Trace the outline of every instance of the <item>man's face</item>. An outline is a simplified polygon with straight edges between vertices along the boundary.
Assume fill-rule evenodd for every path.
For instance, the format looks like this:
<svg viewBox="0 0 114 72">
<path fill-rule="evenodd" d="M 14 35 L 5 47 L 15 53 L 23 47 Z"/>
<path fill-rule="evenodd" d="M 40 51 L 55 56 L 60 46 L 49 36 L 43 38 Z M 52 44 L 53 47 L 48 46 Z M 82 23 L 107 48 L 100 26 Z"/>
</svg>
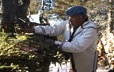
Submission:
<svg viewBox="0 0 114 72">
<path fill-rule="evenodd" d="M 74 16 L 69 16 L 68 18 L 71 25 L 75 27 L 78 26 L 79 26 L 83 24 L 84 19 L 82 15 L 78 15 Z"/>
</svg>

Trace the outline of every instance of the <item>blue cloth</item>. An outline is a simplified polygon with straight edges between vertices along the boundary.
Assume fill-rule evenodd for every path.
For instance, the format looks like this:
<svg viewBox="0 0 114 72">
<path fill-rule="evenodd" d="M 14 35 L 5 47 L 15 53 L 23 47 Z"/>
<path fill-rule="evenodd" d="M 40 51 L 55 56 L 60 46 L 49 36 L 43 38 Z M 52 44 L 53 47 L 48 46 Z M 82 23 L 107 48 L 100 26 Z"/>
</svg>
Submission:
<svg viewBox="0 0 114 72">
<path fill-rule="evenodd" d="M 70 8 L 66 11 L 66 15 L 70 15 L 68 16 L 75 15 L 86 15 L 87 13 L 87 9 L 82 6 L 74 6 Z"/>
</svg>

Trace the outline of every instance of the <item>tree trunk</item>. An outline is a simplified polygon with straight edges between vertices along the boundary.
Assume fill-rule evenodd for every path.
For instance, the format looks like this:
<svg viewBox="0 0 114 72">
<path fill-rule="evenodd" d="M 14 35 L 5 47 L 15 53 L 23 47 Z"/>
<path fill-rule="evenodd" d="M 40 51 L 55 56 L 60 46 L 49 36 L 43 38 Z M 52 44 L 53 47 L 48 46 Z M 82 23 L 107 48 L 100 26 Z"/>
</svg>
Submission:
<svg viewBox="0 0 114 72">
<path fill-rule="evenodd" d="M 110 3 L 110 11 L 111 15 L 110 28 L 110 32 L 114 33 L 114 4 L 113 3 L 114 1 L 112 0 Z"/>
<path fill-rule="evenodd" d="M 5 32 L 14 32 L 15 31 L 14 28 L 14 22 L 16 9 L 18 5 L 18 0 L 2 0 L 2 7 L 3 11 L 1 25 L 2 23 L 2 28 L 3 28 Z"/>
<path fill-rule="evenodd" d="M 27 19 L 27 13 L 30 2 L 30 0 L 2 0 L 2 5 L 3 11 L 1 25 L 2 23 L 2 28 L 5 30 L 3 31 L 7 33 L 11 32 L 9 33 L 14 33 L 15 31 L 15 23 L 20 25 L 22 28 L 23 24 L 23 21 L 28 21 L 26 22 L 30 21 Z"/>
<path fill-rule="evenodd" d="M 27 17 L 28 10 L 30 2 L 30 0 L 22 0 L 22 3 L 24 4 L 18 5 L 18 8 L 16 12 L 17 20 L 17 21 L 20 25 L 22 27 L 26 26 L 23 24 L 30 22 L 28 18 Z"/>
</svg>

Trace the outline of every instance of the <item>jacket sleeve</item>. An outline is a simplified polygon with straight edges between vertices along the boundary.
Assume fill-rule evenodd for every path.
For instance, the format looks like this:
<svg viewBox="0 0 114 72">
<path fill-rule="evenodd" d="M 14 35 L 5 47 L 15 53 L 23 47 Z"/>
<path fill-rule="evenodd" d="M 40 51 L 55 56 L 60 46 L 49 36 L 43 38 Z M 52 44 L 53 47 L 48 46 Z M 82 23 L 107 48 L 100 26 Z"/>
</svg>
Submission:
<svg viewBox="0 0 114 72">
<path fill-rule="evenodd" d="M 64 42 L 61 44 L 62 50 L 66 52 L 70 52 L 77 53 L 82 52 L 89 47 L 92 43 L 93 42 L 95 42 L 93 41 L 97 39 L 97 31 L 95 29 L 91 28 L 89 29 L 84 29 L 83 34 L 82 32 L 81 36 L 77 37 L 79 38 L 74 39 L 70 42 Z"/>
<path fill-rule="evenodd" d="M 37 33 L 45 35 L 56 36 L 63 33 L 65 29 L 65 27 L 67 23 L 67 21 L 65 21 L 59 24 L 56 24 L 52 26 L 36 26 L 34 27 L 35 31 L 35 33 Z"/>
</svg>

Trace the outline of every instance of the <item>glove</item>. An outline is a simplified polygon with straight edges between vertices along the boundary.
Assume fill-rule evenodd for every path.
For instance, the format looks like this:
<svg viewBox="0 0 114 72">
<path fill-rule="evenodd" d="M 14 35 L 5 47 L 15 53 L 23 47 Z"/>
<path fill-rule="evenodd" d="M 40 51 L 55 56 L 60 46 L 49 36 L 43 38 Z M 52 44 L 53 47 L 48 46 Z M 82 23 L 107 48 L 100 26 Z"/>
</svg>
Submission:
<svg viewBox="0 0 114 72">
<path fill-rule="evenodd" d="M 19 28 L 15 30 L 17 31 L 15 32 L 20 33 L 35 33 L 35 32 L 34 28 Z"/>
<path fill-rule="evenodd" d="M 34 28 L 25 28 L 21 30 L 25 33 L 34 33 L 35 32 Z"/>
</svg>

